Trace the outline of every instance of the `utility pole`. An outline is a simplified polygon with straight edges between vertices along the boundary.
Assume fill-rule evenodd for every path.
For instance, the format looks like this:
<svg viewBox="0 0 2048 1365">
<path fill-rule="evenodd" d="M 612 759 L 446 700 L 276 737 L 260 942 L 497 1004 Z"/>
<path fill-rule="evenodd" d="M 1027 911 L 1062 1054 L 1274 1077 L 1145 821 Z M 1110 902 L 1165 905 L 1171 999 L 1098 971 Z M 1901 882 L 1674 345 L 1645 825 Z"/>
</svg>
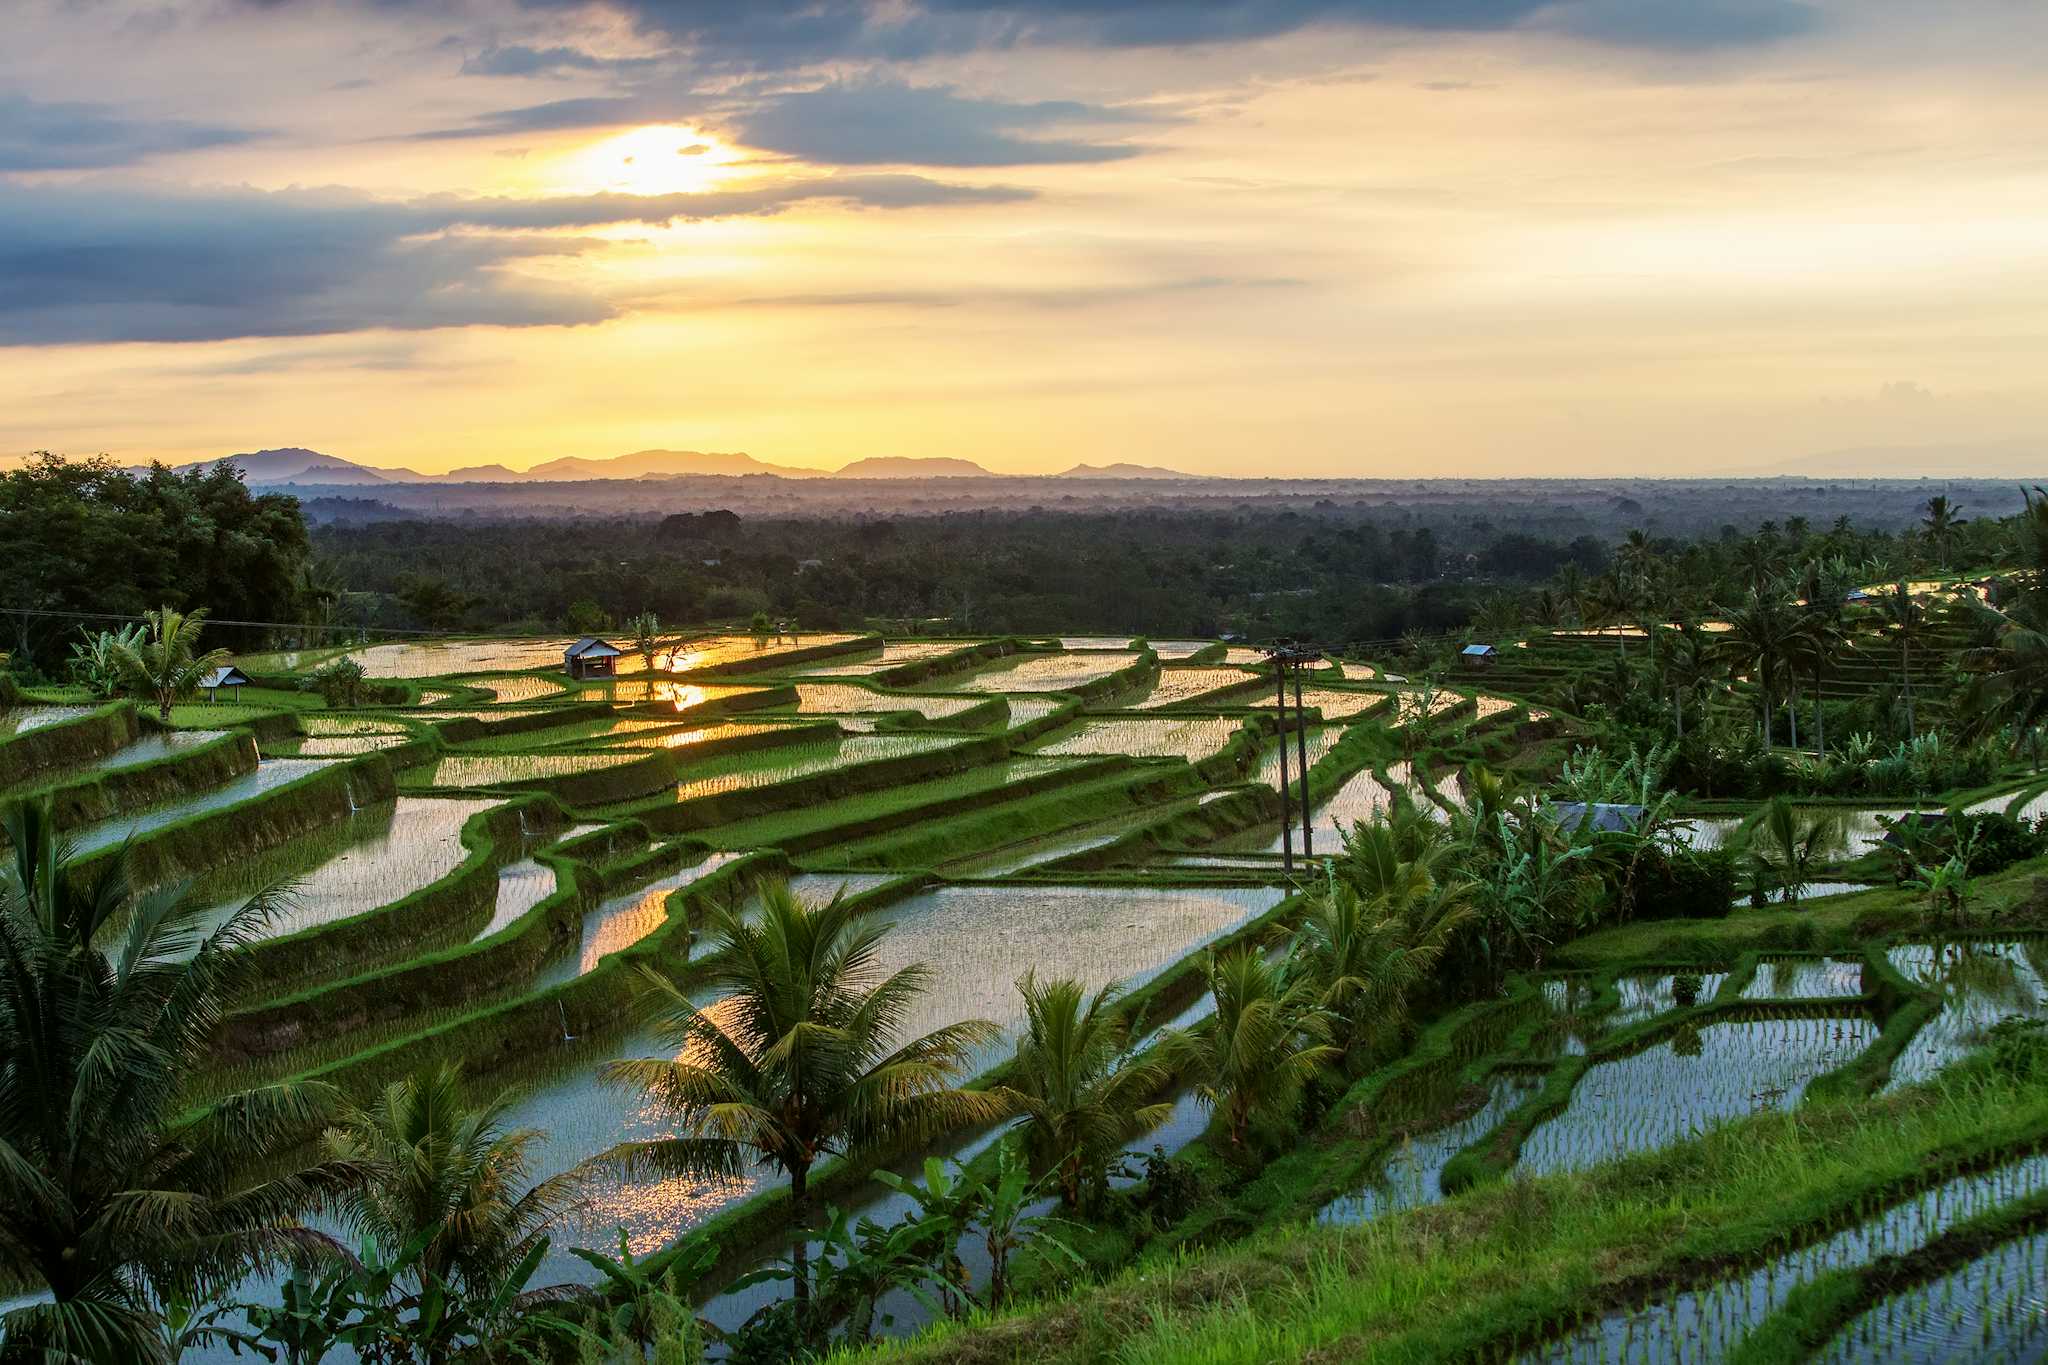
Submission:
<svg viewBox="0 0 2048 1365">
<path fill-rule="evenodd" d="M 1265 650 L 1275 667 L 1281 793 L 1283 812 L 1283 870 L 1289 874 L 1293 872 L 1293 849 L 1292 830 L 1295 805 L 1291 799 L 1288 772 L 1288 674 L 1293 671 L 1296 739 L 1297 779 L 1304 856 L 1313 859 L 1312 832 L 1305 727 L 1305 709 L 1302 699 L 1301 670 L 1325 657 L 1320 650 L 1291 641 L 1282 641 Z"/>
</svg>

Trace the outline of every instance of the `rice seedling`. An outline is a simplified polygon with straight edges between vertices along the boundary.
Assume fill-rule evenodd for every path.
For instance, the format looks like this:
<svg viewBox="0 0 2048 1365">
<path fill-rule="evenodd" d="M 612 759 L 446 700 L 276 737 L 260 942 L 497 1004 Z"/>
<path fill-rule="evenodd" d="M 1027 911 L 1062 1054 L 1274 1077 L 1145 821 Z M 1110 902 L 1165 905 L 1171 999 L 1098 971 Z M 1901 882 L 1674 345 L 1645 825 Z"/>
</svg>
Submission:
<svg viewBox="0 0 2048 1365">
<path fill-rule="evenodd" d="M 1661 1362 L 1723 1359 L 1797 1287 L 1829 1272 L 1867 1265 L 1878 1258 L 1912 1252 L 1962 1222 L 2048 1188 L 2048 1157 L 2036 1156 L 1935 1185 L 1886 1208 L 1865 1210 L 1852 1224 L 1824 1238 L 1777 1257 L 1749 1273 L 1696 1289 L 1682 1291 L 1630 1311 L 1600 1318 L 1525 1360 L 1548 1362 Z M 1859 1322 L 1844 1333 L 1841 1345 L 1854 1341 L 1860 1330 L 1885 1334 L 1880 1324 Z M 1984 1359 L 1966 1350 L 1957 1354 L 1918 1357 L 1931 1360 Z M 1835 1355 L 1834 1359 L 1900 1359 L 1888 1351 L 1869 1355 Z M 1904 1345 L 1913 1336 L 1900 1329 L 1894 1339 Z"/>
<path fill-rule="evenodd" d="M 1242 692 L 1227 699 L 1231 705 L 1245 705 L 1257 699 L 1250 694 L 1259 680 L 1239 670 L 1221 667 L 1169 665 L 1162 668 L 1154 685 L 1144 698 L 1131 704 L 1134 709 L 1149 709 L 1195 703 L 1206 698 L 1225 700 L 1220 694 Z"/>
<path fill-rule="evenodd" d="M 561 668 L 565 649 L 573 642 L 567 637 L 548 637 L 390 643 L 352 650 L 347 656 L 362 666 L 369 678 L 412 679 L 458 674 Z M 627 671 L 630 655 L 618 661 L 621 671 Z"/>
<path fill-rule="evenodd" d="M 1978 1045 L 1987 1029 L 2004 1018 L 2048 1018 L 2048 990 L 2039 967 L 2048 961 L 2043 945 L 2033 941 L 1965 942 L 1900 945 L 1887 951 L 1892 965 L 1909 980 L 1940 993 L 1942 1011 L 1924 1025 L 1894 1061 L 1886 1090 L 1922 1081 L 1961 1058 Z"/>
<path fill-rule="evenodd" d="M 240 775 L 219 786 L 92 824 L 69 835 L 75 853 L 83 856 L 147 834 L 194 815 L 225 808 L 327 770 L 328 765 L 315 759 L 263 759 L 255 771 Z"/>
<path fill-rule="evenodd" d="M 510 926 L 558 888 L 558 880 L 552 868 L 528 855 L 499 868 L 492 916 L 472 941 L 484 939 Z"/>
<path fill-rule="evenodd" d="M 789 811 L 779 811 L 704 830 L 701 837 L 727 848 L 773 847 L 783 842 L 839 828 L 856 827 L 896 812 L 965 799 L 1074 766 L 1069 760 L 1027 757 L 975 768 L 927 781 L 896 786 L 882 791 L 862 792 Z"/>
<path fill-rule="evenodd" d="M 1085 654 L 1026 654 L 1010 657 L 972 673 L 934 678 L 924 685 L 943 691 L 1000 692 L 1054 692 L 1086 685 L 1137 662 L 1136 652 L 1112 650 Z"/>
<path fill-rule="evenodd" d="M 667 900 L 673 892 L 690 885 L 741 855 L 721 852 L 629 891 L 608 898 L 585 913 L 579 947 L 538 972 L 534 984 L 537 990 L 567 982 L 594 969 L 603 957 L 633 945 L 667 921 Z"/>
<path fill-rule="evenodd" d="M 1863 965 L 1860 961 L 1836 958 L 1769 958 L 1759 963 L 1755 976 L 1741 994 L 1744 999 L 1846 998 L 1863 995 Z"/>
<path fill-rule="evenodd" d="M 819 633 L 776 637 L 735 634 L 705 636 L 683 642 L 668 653 L 656 657 L 656 671 L 677 674 L 710 672 L 739 663 L 769 659 L 797 651 L 850 642 L 860 637 L 843 633 Z"/>
<path fill-rule="evenodd" d="M 928 718 L 939 718 L 957 714 L 979 704 L 976 699 L 950 696 L 902 695 L 877 692 L 863 685 L 838 683 L 798 683 L 799 712 L 824 714 L 903 711 L 914 711 Z"/>
<path fill-rule="evenodd" d="M 464 679 L 465 686 L 478 688 L 490 694 L 498 704 L 514 704 L 556 699 L 566 694 L 568 687 L 566 679 L 558 679 L 526 674 L 510 674 L 501 676 L 488 676 Z"/>
<path fill-rule="evenodd" d="M 1068 704 L 1065 700 L 1054 697 L 1039 697 L 1021 695 L 1008 698 L 1011 728 L 1017 728 L 1043 719 Z"/>
<path fill-rule="evenodd" d="M 1723 847 L 1729 838 L 1744 822 L 1741 816 L 1694 816 L 1685 818 L 1675 823 L 1674 832 L 1680 843 L 1697 851 L 1711 851 Z"/>
<path fill-rule="evenodd" d="M 856 734 L 838 739 L 707 757 L 687 764 L 676 790 L 677 800 L 765 785 L 860 762 L 932 752 L 965 742 L 957 736 L 917 734 Z"/>
<path fill-rule="evenodd" d="M 1712 1125 L 1766 1108 L 1786 1109 L 1796 1105 L 1812 1079 L 1849 1061 L 1877 1038 L 1877 1028 L 1867 1015 L 1813 1018 L 1760 1018 L 1691 1027 L 1634 1055 L 1593 1065 L 1579 1080 L 1564 1111 L 1536 1127 L 1523 1143 L 1518 1167 L 1535 1175 L 1577 1170 L 1614 1156 L 1653 1149 L 1692 1135 Z"/>
<path fill-rule="evenodd" d="M 477 788 L 595 771 L 637 760 L 638 754 L 606 752 L 570 754 L 529 753 L 484 754 L 449 754 L 406 773 L 408 785 L 448 788 Z"/>
<path fill-rule="evenodd" d="M 0 738 L 21 734 L 88 715 L 96 708 L 88 706 L 38 705 L 0 710 Z"/>
<path fill-rule="evenodd" d="M 1713 1000 L 1729 974 L 1722 972 L 1694 973 L 1636 973 L 1619 976 L 1614 982 L 1620 1001 L 1606 1019 L 1606 1031 L 1613 1032 L 1675 1009 L 1707 1003 Z"/>
<path fill-rule="evenodd" d="M 310 758 L 331 758 L 355 756 L 390 748 L 407 743 L 414 737 L 408 733 L 393 731 L 381 733 L 312 737 L 296 741 L 288 741 L 265 748 L 282 756 Z"/>
<path fill-rule="evenodd" d="M 878 656 L 870 656 L 851 662 L 824 660 L 815 665 L 803 665 L 800 670 L 804 676 L 824 677 L 869 675 L 904 665 L 957 652 L 975 642 L 962 640 L 897 640 L 886 642 Z"/>
<path fill-rule="evenodd" d="M 1059 644 L 1063 650 L 1084 651 L 1125 650 L 1132 644 L 1132 636 L 1059 636 Z"/>
<path fill-rule="evenodd" d="M 1168 641 L 1150 641 L 1150 646 L 1157 657 L 1164 661 L 1186 658 L 1210 646 L 1212 642 L 1201 640 L 1170 640 Z"/>
<path fill-rule="evenodd" d="M 2025 1363 L 2048 1359 L 2048 1232 L 2013 1239 L 1936 1280 L 1889 1297 L 1848 1324 L 1814 1359 L 1827 1365 L 1876 1360 L 1912 1365 L 1941 1365 L 1956 1361 Z"/>
<path fill-rule="evenodd" d="M 616 705 L 666 704 L 681 712 L 706 703 L 760 692 L 762 688 L 744 685 L 685 682 L 655 675 L 641 676 L 582 686 L 576 693 L 579 700 L 607 700 Z"/>
<path fill-rule="evenodd" d="M 362 735 L 384 735 L 392 733 L 414 733 L 413 729 L 397 717 L 381 715 L 357 715 L 326 713 L 310 713 L 299 718 L 298 727 L 306 735 L 317 737 L 342 737 Z"/>
<path fill-rule="evenodd" d="M 1349 691 L 1331 687 L 1309 686 L 1301 689 L 1301 702 L 1304 706 L 1318 709 L 1326 720 L 1339 720 L 1351 718 L 1380 703 L 1385 694 L 1371 691 Z M 1266 709 L 1274 709 L 1278 703 L 1261 698 L 1259 704 Z M 1464 699 L 1451 694 L 1448 704 L 1453 705 Z M 1290 707 L 1294 699 L 1290 690 Z"/>
<path fill-rule="evenodd" d="M 1526 1101 L 1539 1083 L 1538 1078 L 1517 1074 L 1502 1074 L 1488 1082 L 1484 1101 L 1466 1117 L 1404 1139 L 1393 1151 L 1375 1182 L 1333 1199 L 1318 1212 L 1318 1222 L 1330 1224 L 1357 1224 L 1391 1213 L 1441 1201 L 1445 1196 L 1441 1183 L 1442 1170 L 1456 1154 L 1494 1129 L 1516 1108 Z"/>
<path fill-rule="evenodd" d="M 1118 754 L 1148 758 L 1178 757 L 1194 763 L 1220 752 L 1240 727 L 1235 718 L 1206 716 L 1185 718 L 1097 718 L 1085 720 L 1077 728 L 1035 745 L 1032 752 L 1047 756 L 1072 756 Z"/>
</svg>

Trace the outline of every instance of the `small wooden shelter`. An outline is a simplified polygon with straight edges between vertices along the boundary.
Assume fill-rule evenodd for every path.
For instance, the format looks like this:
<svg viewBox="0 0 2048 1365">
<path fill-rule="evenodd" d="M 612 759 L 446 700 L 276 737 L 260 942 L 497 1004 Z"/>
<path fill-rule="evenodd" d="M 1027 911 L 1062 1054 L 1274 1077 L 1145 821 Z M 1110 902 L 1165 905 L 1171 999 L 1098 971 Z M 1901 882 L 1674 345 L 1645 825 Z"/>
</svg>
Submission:
<svg viewBox="0 0 2048 1365">
<path fill-rule="evenodd" d="M 1468 669 L 1484 669 L 1492 666 L 1498 656 L 1498 650 L 1492 643 L 1469 643 L 1460 652 L 1460 664 Z"/>
<path fill-rule="evenodd" d="M 565 670 L 572 679 L 608 678 L 616 675 L 616 661 L 624 651 L 597 637 L 585 636 L 578 639 L 564 651 Z"/>
<path fill-rule="evenodd" d="M 218 692 L 225 689 L 231 692 L 250 684 L 250 679 L 238 668 L 231 664 L 220 666 L 208 671 L 198 682 L 199 689 L 204 691 L 209 702 L 219 701 Z"/>
</svg>

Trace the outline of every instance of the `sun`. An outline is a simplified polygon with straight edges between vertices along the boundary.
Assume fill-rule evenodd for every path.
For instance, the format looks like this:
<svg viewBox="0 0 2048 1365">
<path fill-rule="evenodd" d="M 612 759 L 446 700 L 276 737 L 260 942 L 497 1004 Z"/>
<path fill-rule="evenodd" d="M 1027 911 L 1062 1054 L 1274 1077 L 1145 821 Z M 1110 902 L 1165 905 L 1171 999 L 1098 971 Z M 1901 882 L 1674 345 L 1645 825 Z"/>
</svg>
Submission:
<svg viewBox="0 0 2048 1365">
<path fill-rule="evenodd" d="M 565 171 L 586 192 L 612 192 L 652 195 L 706 191 L 727 177 L 741 155 L 728 145 L 688 125 L 652 125 L 623 132 L 573 153 Z"/>
</svg>

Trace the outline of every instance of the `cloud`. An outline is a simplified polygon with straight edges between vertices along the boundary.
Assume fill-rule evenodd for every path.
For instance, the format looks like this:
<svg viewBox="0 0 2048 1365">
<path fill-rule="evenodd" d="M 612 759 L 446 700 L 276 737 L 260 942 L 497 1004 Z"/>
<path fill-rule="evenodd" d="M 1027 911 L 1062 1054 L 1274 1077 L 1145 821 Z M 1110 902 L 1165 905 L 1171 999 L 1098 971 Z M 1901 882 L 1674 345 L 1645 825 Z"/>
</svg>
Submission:
<svg viewBox="0 0 2048 1365">
<path fill-rule="evenodd" d="M 603 58 L 579 48 L 564 46 L 540 48 L 517 44 L 491 46 L 464 60 L 460 69 L 463 75 L 521 77 L 590 73 L 604 73 L 633 76 L 652 71 L 663 64 L 659 58 Z"/>
<path fill-rule="evenodd" d="M 0 173 L 63 170 L 95 170 L 133 165 L 156 156 L 246 142 L 258 135 L 246 130 L 210 126 L 173 119 L 131 119 L 102 106 L 78 102 L 39 102 L 25 97 L 0 93 Z"/>
<path fill-rule="evenodd" d="M 1148 121 L 1127 111 L 1063 100 L 1017 103 L 961 97 L 948 87 L 882 83 L 835 84 L 777 96 L 730 120 L 731 133 L 742 144 L 829 165 L 906 164 L 949 167 L 983 167 L 1112 161 L 1137 155 L 1141 147 L 1043 135 L 1050 128 Z"/>
<path fill-rule="evenodd" d="M 438 197 L 396 203 L 345 190 L 131 190 L 98 185 L 10 189 L 7 214 L 0 218 L 0 346 L 139 341 L 176 342 L 484 325 L 515 327 L 576 325 L 601 321 L 621 311 L 616 300 L 524 273 L 527 262 L 606 251 L 610 242 L 559 234 L 577 229 L 770 215 L 804 203 L 831 202 L 878 209 L 1016 201 L 1029 193 L 1015 188 L 950 185 L 901 174 L 816 177 L 709 193 L 642 196 L 612 194 L 535 199 Z"/>
<path fill-rule="evenodd" d="M 834 60 L 863 59 L 902 60 L 1028 46 L 1119 48 L 1189 46 L 1271 38 L 1319 25 L 1370 26 L 1405 30 L 1491 32 L 1536 26 L 1613 44 L 1679 49 L 1771 42 L 1815 27 L 1820 12 L 1803 0 L 922 0 L 748 0 L 612 0 L 645 31 L 690 48 L 701 63 L 739 68 L 790 69 Z M 582 0 L 521 0 L 528 8 L 569 8 Z"/>
</svg>

